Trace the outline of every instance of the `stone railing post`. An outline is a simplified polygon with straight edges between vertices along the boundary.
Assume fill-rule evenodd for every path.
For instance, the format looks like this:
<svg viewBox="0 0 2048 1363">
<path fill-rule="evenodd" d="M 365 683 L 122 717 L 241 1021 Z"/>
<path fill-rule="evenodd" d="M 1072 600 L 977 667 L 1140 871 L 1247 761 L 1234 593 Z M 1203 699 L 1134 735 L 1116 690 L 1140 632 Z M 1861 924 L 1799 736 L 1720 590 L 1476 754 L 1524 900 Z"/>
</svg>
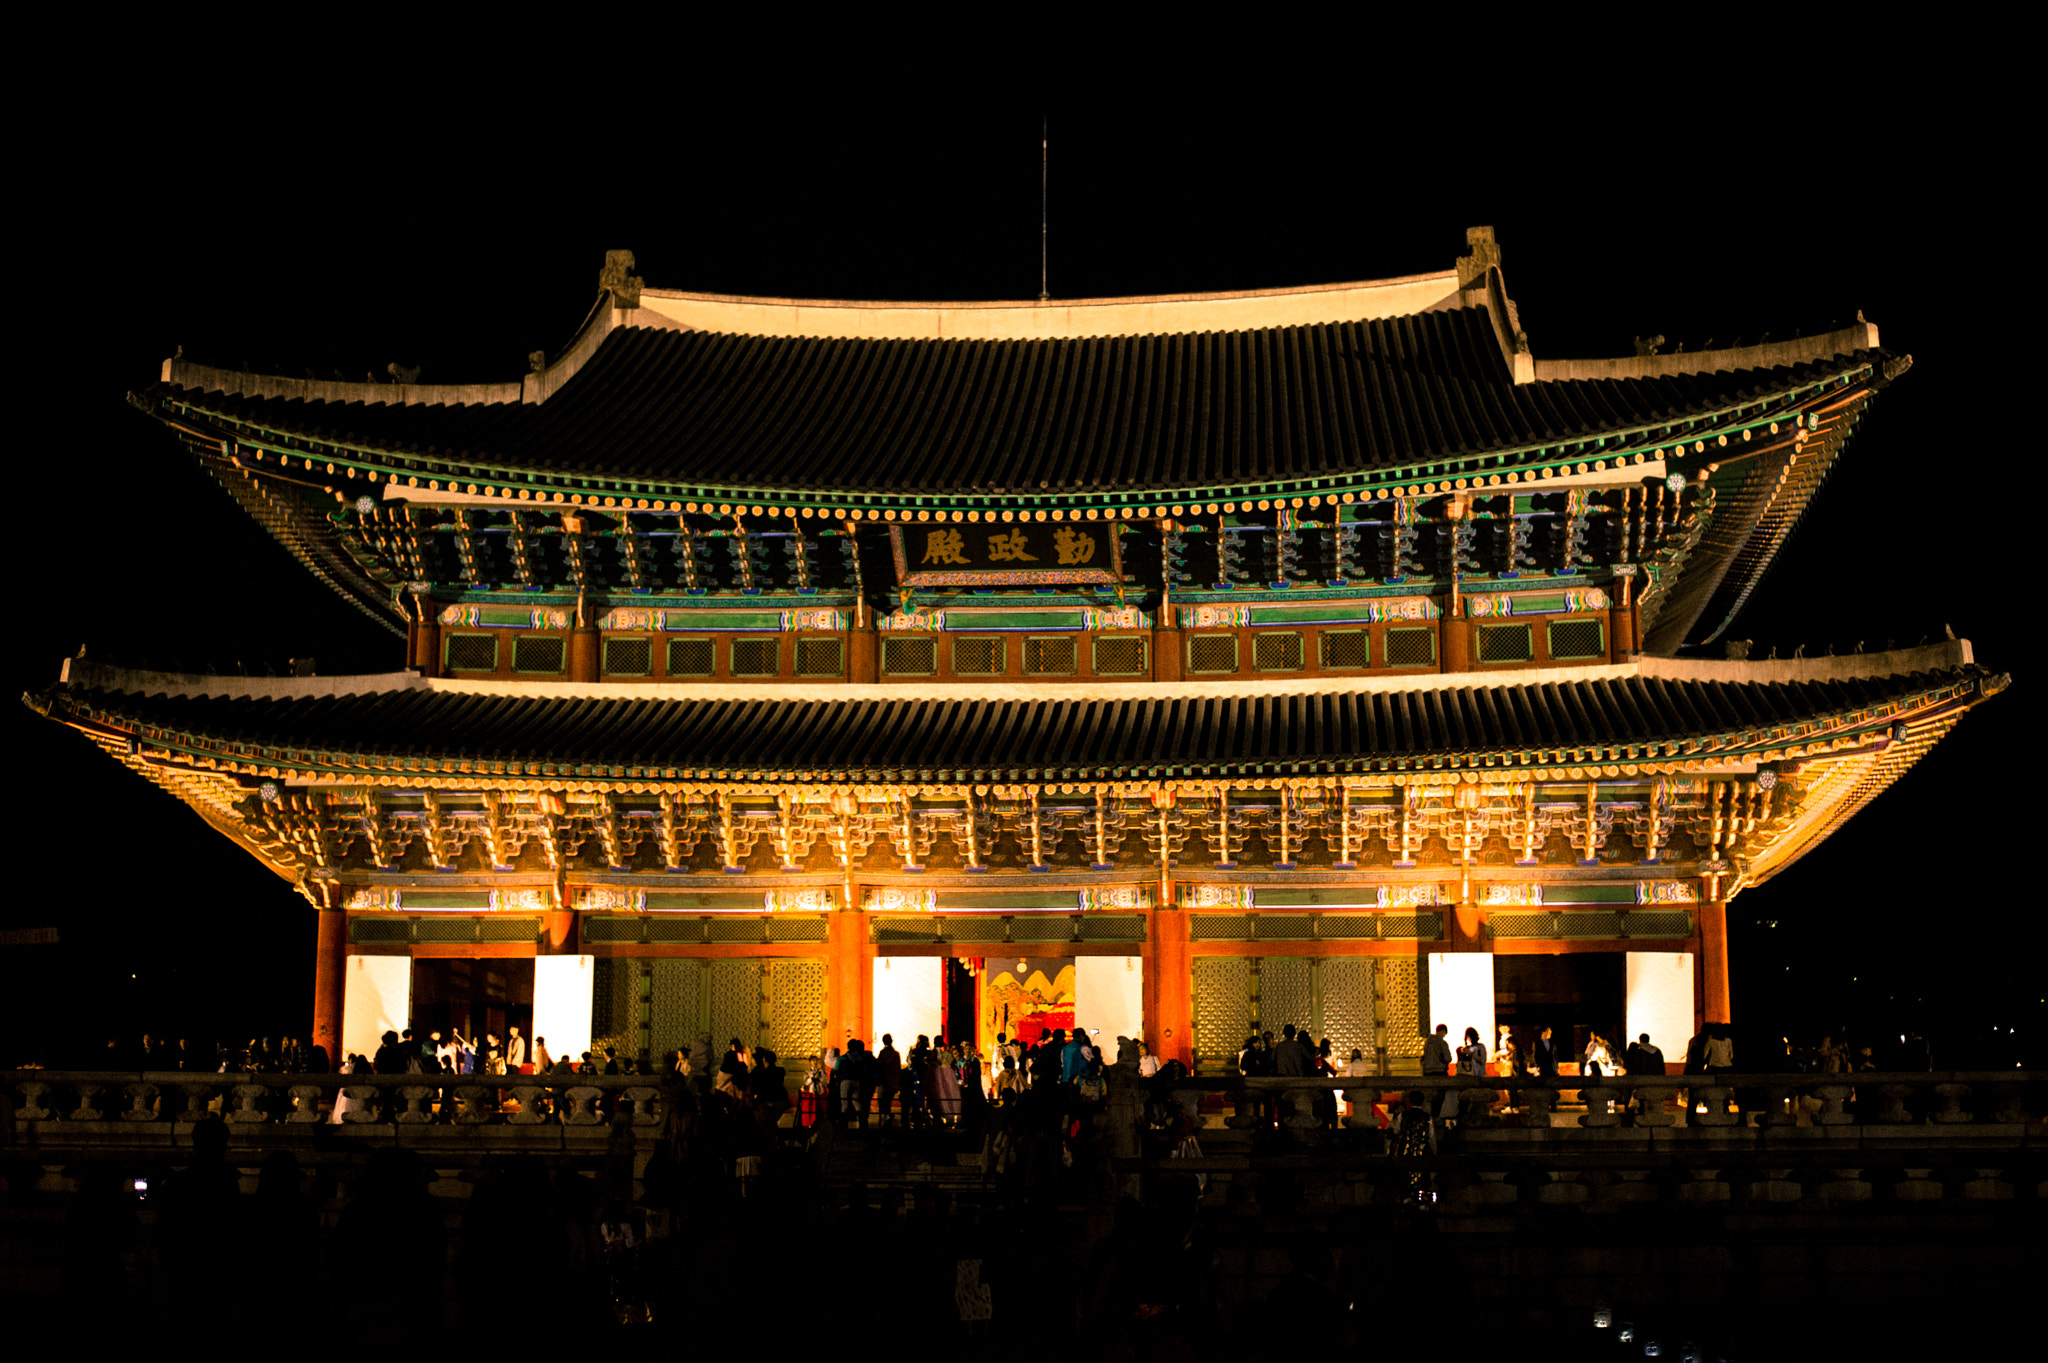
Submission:
<svg viewBox="0 0 2048 1363">
<path fill-rule="evenodd" d="M 1992 1116 L 1992 1121 L 2003 1124 L 2023 1124 L 2028 1120 L 2025 1101 L 2026 1090 L 2022 1085 L 2013 1083 L 1995 1085 L 1994 1089 L 1998 1105 Z"/>
<path fill-rule="evenodd" d="M 1629 1090 L 1637 1108 L 1633 1121 L 1635 1126 L 1642 1128 L 1665 1128 L 1675 1126 L 1678 1115 L 1671 1109 L 1680 1085 L 1674 1083 L 1651 1080 L 1632 1085 Z"/>
<path fill-rule="evenodd" d="M 632 1109 L 630 1125 L 637 1127 L 657 1126 L 661 1119 L 658 1109 L 659 1088 L 654 1086 L 634 1086 L 623 1089 L 623 1096 L 630 1101 Z"/>
<path fill-rule="evenodd" d="M 42 1122 L 54 1120 L 57 1115 L 55 1111 L 43 1105 L 43 1098 L 51 1091 L 52 1085 L 41 1081 L 26 1081 L 18 1086 L 22 1101 L 16 1115 L 19 1120 Z"/>
<path fill-rule="evenodd" d="M 457 1108 L 455 1119 L 456 1124 L 472 1125 L 489 1123 L 496 1112 L 496 1099 L 494 1089 L 472 1084 L 457 1087 L 454 1094 Z"/>
<path fill-rule="evenodd" d="M 1297 1132 L 1313 1131 L 1322 1125 L 1316 1111 L 1317 1090 L 1312 1088 L 1289 1088 L 1284 1091 L 1287 1110 L 1282 1120 L 1282 1125 Z"/>
<path fill-rule="evenodd" d="M 72 1084 L 78 1101 L 70 1120 L 82 1122 L 102 1120 L 104 1115 L 96 1105 L 97 1099 L 105 1086 L 99 1082 L 85 1081 Z"/>
<path fill-rule="evenodd" d="M 130 1122 L 152 1122 L 159 1119 L 155 1104 L 160 1091 L 156 1085 L 144 1082 L 137 1082 L 125 1085 L 124 1092 L 128 1100 L 128 1106 L 121 1114 L 121 1119 Z"/>
<path fill-rule="evenodd" d="M 220 1086 L 213 1083 L 189 1082 L 179 1085 L 186 1098 L 185 1121 L 194 1122 L 204 1120 L 211 1112 L 212 1103 L 221 1092 Z"/>
<path fill-rule="evenodd" d="M 398 1088 L 397 1093 L 406 1106 L 394 1114 L 394 1121 L 399 1124 L 418 1125 L 430 1124 L 434 1121 L 433 1100 L 438 1094 L 438 1085 L 410 1084 Z"/>
<path fill-rule="evenodd" d="M 1852 1124 L 1855 1120 L 1855 1116 L 1846 1110 L 1846 1105 L 1855 1090 L 1848 1084 L 1831 1083 L 1820 1085 L 1812 1091 L 1822 1106 L 1812 1119 L 1816 1126 L 1828 1126 Z"/>
<path fill-rule="evenodd" d="M 1935 1123 L 1946 1124 L 1972 1123 L 1975 1116 L 1964 1106 L 1972 1094 L 1971 1086 L 1961 1083 L 1942 1083 L 1934 1086 L 1934 1091 L 1943 1101 L 1943 1108 L 1930 1114 L 1930 1120 Z"/>
<path fill-rule="evenodd" d="M 1578 1124 L 1583 1127 L 1617 1127 L 1621 1125 L 1621 1114 L 1614 1109 L 1615 1088 L 1602 1076 L 1583 1081 L 1580 1091 L 1586 1110 L 1578 1119 Z"/>
<path fill-rule="evenodd" d="M 594 1110 L 595 1101 L 602 1096 L 603 1089 L 586 1086 L 576 1086 L 567 1089 L 562 1096 L 569 1109 L 561 1116 L 564 1125 L 581 1126 L 601 1125 L 604 1118 Z"/>
<path fill-rule="evenodd" d="M 232 1123 L 241 1124 L 268 1123 L 271 1119 L 263 1105 L 269 1094 L 269 1087 L 260 1083 L 245 1082 L 234 1085 L 233 1090 L 236 1106 L 227 1119 Z"/>
<path fill-rule="evenodd" d="M 1763 1097 L 1757 1126 L 1773 1128 L 1798 1125 L 1798 1106 L 1794 1088 L 1786 1084 L 1766 1084 L 1759 1089 Z"/>
<path fill-rule="evenodd" d="M 542 1123 L 545 1119 L 542 1112 L 542 1096 L 546 1090 L 541 1082 L 533 1080 L 516 1084 L 510 1090 L 519 1110 L 508 1117 L 508 1123 L 522 1125 Z"/>
<path fill-rule="evenodd" d="M 322 1086 L 310 1084 L 292 1085 L 289 1090 L 293 1105 L 285 1120 L 292 1124 L 318 1123 L 322 1120 L 320 1101 L 323 1091 Z"/>
<path fill-rule="evenodd" d="M 1688 1113 L 1688 1124 L 1706 1127 L 1729 1127 L 1743 1124 L 1743 1115 L 1731 1110 L 1734 1088 L 1723 1084 L 1694 1085 L 1689 1100 L 1695 1110 Z M 1696 1109 L 1702 1106 L 1706 1109 L 1703 1113 Z"/>
<path fill-rule="evenodd" d="M 1895 1125 L 1914 1124 L 1917 1120 L 1907 1107 L 1907 1100 L 1915 1092 L 1911 1085 L 1900 1083 L 1882 1084 L 1881 1089 L 1886 1101 L 1884 1108 L 1875 1119 L 1878 1124 Z"/>
<path fill-rule="evenodd" d="M 1552 1118 L 1559 1096 L 1557 1088 L 1546 1082 L 1518 1089 L 1515 1097 L 1522 1110 L 1522 1123 L 1525 1128 L 1548 1129 L 1552 1124 Z"/>
<path fill-rule="evenodd" d="M 341 1090 L 351 1101 L 349 1109 L 343 1114 L 343 1124 L 371 1124 L 380 1121 L 378 1106 L 382 1091 L 374 1085 L 355 1084 Z"/>
</svg>

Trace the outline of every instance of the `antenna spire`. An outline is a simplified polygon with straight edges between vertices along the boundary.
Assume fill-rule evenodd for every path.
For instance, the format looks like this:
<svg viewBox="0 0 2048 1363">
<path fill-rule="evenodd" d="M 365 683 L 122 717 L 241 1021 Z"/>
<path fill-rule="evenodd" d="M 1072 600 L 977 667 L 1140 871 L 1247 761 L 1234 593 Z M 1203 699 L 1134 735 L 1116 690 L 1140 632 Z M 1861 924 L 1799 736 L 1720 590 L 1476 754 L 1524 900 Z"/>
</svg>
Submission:
<svg viewBox="0 0 2048 1363">
<path fill-rule="evenodd" d="M 1039 296 L 1040 302 L 1049 301 L 1047 260 L 1048 244 L 1047 183 L 1049 152 L 1047 132 L 1048 120 L 1042 116 L 1041 137 L 1041 286 Z"/>
</svg>

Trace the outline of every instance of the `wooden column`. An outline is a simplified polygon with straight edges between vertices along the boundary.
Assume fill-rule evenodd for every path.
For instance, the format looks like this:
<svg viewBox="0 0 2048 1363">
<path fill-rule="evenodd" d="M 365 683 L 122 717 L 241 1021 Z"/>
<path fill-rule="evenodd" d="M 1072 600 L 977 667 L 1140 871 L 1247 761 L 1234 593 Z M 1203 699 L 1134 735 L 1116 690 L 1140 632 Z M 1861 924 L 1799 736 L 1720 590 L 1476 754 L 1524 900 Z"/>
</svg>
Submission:
<svg viewBox="0 0 2048 1363">
<path fill-rule="evenodd" d="M 1481 910 L 1474 903 L 1462 902 L 1446 906 L 1446 950 L 1453 952 L 1490 952 L 1490 944 L 1485 936 Z"/>
<path fill-rule="evenodd" d="M 343 1007 L 347 950 L 347 913 L 339 908 L 318 910 L 317 917 L 315 992 L 311 1035 L 313 1043 L 326 1048 L 331 1065 L 338 1068 L 344 1058 L 341 1051 Z"/>
<path fill-rule="evenodd" d="M 553 911 L 542 915 L 542 929 L 537 951 L 538 955 L 575 954 L 578 948 L 576 925 L 577 915 L 572 911 Z"/>
<path fill-rule="evenodd" d="M 1440 647 L 1439 652 L 1439 670 L 1444 673 L 1456 673 L 1471 670 L 1471 637 L 1469 621 L 1447 612 L 1439 622 Z M 1461 612 L 1463 604 L 1459 603 L 1452 608 Z"/>
<path fill-rule="evenodd" d="M 1612 661 L 1621 662 L 1631 659 L 1637 651 L 1636 630 L 1636 616 L 1632 599 L 1632 575 L 1622 575 L 1617 578 L 1609 612 L 1609 655 Z"/>
<path fill-rule="evenodd" d="M 411 630 L 412 653 L 411 664 L 427 677 L 440 676 L 439 622 L 434 602 L 425 597 L 414 597 L 414 604 L 420 617 Z"/>
<path fill-rule="evenodd" d="M 873 684 L 879 680 L 879 635 L 871 619 L 865 624 L 856 624 L 849 630 L 849 680 L 854 683 Z"/>
<path fill-rule="evenodd" d="M 844 1048 L 847 1038 L 858 1037 L 869 1042 L 872 1050 L 873 1038 L 868 1036 L 871 1008 L 873 946 L 868 941 L 868 915 L 855 909 L 834 911 L 828 918 L 826 1030 L 826 1046 Z"/>
<path fill-rule="evenodd" d="M 1143 983 L 1147 1037 L 1162 1062 L 1176 1059 L 1192 1071 L 1195 1061 L 1190 1044 L 1192 1029 L 1192 962 L 1186 913 L 1173 905 L 1160 905 L 1150 915 L 1152 948 Z"/>
<path fill-rule="evenodd" d="M 1705 1022 L 1731 1023 L 1727 937 L 1727 906 L 1725 901 L 1703 901 L 1699 909 L 1702 994 L 1701 1004 Z"/>
<path fill-rule="evenodd" d="M 595 682 L 600 677 L 600 635 L 597 629 L 590 627 L 578 627 L 571 630 L 569 638 L 569 680 L 573 682 Z"/>
</svg>

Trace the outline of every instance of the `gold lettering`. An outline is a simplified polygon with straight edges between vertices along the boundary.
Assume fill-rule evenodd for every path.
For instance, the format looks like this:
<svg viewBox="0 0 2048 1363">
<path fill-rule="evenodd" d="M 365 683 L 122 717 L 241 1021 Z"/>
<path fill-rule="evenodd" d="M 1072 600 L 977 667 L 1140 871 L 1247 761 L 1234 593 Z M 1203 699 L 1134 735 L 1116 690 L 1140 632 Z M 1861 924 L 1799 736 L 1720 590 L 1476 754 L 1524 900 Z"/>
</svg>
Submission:
<svg viewBox="0 0 2048 1363">
<path fill-rule="evenodd" d="M 1036 556 L 1026 551 L 1026 536 L 1022 530 L 989 536 L 989 556 L 992 561 L 1036 561 Z"/>
<path fill-rule="evenodd" d="M 968 561 L 964 554 L 964 544 L 962 532 L 955 530 L 935 530 L 927 533 L 925 550 L 922 563 L 947 563 L 965 565 Z"/>
<path fill-rule="evenodd" d="M 1096 547 L 1096 542 L 1092 535 L 1062 527 L 1055 535 L 1055 545 L 1060 565 L 1084 564 L 1092 560 Z"/>
</svg>

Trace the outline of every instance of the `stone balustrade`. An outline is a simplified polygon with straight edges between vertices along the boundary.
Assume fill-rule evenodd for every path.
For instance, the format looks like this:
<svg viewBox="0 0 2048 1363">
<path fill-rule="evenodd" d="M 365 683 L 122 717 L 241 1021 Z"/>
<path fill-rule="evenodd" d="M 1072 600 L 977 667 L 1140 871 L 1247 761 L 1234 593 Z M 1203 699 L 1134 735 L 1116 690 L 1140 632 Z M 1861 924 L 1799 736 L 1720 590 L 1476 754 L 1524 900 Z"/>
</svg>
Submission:
<svg viewBox="0 0 2048 1363">
<path fill-rule="evenodd" d="M 115 1122 L 138 1134 L 217 1116 L 236 1129 L 268 1125 L 425 1126 L 599 1127 L 610 1124 L 614 1112 L 625 1112 L 632 1127 L 657 1127 L 665 1118 L 660 1082 L 653 1077 L 570 1074 L 485 1076 L 428 1074 L 379 1075 L 57 1071 L 24 1070 L 0 1072 L 14 1125 L 45 1135 Z"/>
</svg>

